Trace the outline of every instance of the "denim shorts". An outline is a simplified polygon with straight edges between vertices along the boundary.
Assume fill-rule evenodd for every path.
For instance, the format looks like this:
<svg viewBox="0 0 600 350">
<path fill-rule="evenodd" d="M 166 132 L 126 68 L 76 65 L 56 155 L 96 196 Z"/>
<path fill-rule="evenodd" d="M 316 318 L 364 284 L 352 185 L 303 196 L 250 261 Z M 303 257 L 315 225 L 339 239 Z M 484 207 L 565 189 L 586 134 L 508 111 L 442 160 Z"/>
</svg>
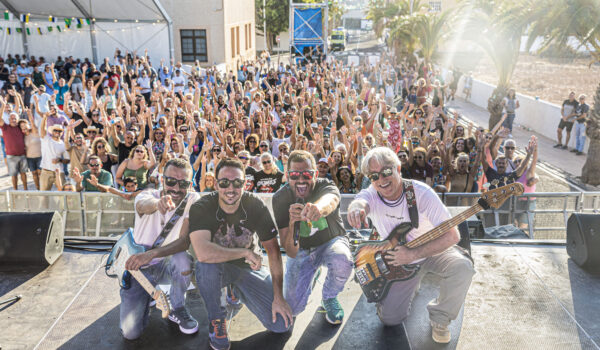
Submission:
<svg viewBox="0 0 600 350">
<path fill-rule="evenodd" d="M 4 138 L 1 135 L 0 138 L 0 143 L 4 159 L 5 158 L 7 157 L 6 151 Z"/>
<path fill-rule="evenodd" d="M 41 157 L 38 157 L 34 158 L 27 158 L 27 162 L 29 170 L 32 172 L 37 170 L 41 170 Z"/>
<path fill-rule="evenodd" d="M 16 176 L 20 174 L 18 173 L 25 173 L 28 171 L 27 160 L 25 156 L 14 156 L 8 155 L 7 158 L 8 172 L 10 176 Z"/>
</svg>

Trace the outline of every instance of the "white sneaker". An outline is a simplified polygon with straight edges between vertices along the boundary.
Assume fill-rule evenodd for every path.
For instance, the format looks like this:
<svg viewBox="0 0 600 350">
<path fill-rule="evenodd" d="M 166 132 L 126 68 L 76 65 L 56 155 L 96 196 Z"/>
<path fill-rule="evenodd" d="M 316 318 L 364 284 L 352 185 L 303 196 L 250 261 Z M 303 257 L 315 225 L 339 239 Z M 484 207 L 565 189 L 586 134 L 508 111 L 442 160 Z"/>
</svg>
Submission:
<svg viewBox="0 0 600 350">
<path fill-rule="evenodd" d="M 451 335 L 447 325 L 445 326 L 437 323 L 433 321 L 430 321 L 432 329 L 432 338 L 435 342 L 444 344 L 449 343 L 451 339 Z"/>
</svg>

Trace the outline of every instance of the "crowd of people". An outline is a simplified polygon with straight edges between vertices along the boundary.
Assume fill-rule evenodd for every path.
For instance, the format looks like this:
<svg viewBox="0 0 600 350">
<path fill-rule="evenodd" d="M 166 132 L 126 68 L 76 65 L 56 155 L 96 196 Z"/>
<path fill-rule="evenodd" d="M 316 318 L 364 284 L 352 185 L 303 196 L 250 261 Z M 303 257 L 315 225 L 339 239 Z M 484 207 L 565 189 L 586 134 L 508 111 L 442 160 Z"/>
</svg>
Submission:
<svg viewBox="0 0 600 350">
<path fill-rule="evenodd" d="M 525 146 L 525 156 L 515 153 L 517 145 L 510 137 L 515 111 L 519 106 L 513 89 L 505 99 L 505 117 L 491 131 L 464 122 L 458 114 L 447 109 L 444 102 L 454 98 L 460 73 L 447 77 L 429 65 L 412 63 L 383 55 L 379 64 L 348 67 L 340 62 L 315 62 L 301 65 L 274 63 L 264 58 L 254 62 L 243 62 L 234 70 L 222 73 L 213 67 L 204 70 L 197 62 L 191 69 L 173 61 L 154 67 L 147 56 L 116 50 L 113 59 L 107 58 L 98 66 L 86 60 L 59 57 L 52 63 L 43 58 L 8 56 L 0 61 L 2 149 L 14 189 L 18 189 L 19 178 L 25 191 L 30 173 L 38 190 L 110 192 L 130 199 L 142 190 L 159 186 L 165 163 L 171 158 L 181 158 L 190 162 L 194 170 L 193 184 L 196 191 L 206 192 L 215 190 L 214 169 L 224 157 L 238 157 L 246 166 L 246 191 L 273 193 L 288 181 L 286 165 L 291 150 L 307 150 L 318 161 L 318 177 L 332 180 L 342 193 L 355 194 L 369 186 L 371 180 L 357 171 L 365 154 L 375 146 L 388 146 L 401 160 L 403 178 L 423 181 L 438 192 L 476 192 L 514 180 L 526 184 L 526 191 L 535 191 L 537 151 L 535 139 Z"/>
</svg>

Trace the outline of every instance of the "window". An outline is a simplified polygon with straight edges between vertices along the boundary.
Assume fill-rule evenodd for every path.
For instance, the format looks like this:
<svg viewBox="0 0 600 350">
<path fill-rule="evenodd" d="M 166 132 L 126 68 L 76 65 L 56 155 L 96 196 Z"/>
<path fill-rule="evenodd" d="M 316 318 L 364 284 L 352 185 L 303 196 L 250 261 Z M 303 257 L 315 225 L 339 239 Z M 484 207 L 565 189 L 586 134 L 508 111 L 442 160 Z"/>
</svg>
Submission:
<svg viewBox="0 0 600 350">
<path fill-rule="evenodd" d="M 429 3 L 430 11 L 433 12 L 441 12 L 442 10 L 442 2 L 440 1 L 430 1 Z"/>
<path fill-rule="evenodd" d="M 201 62 L 208 62 L 207 51 L 207 43 L 206 30 L 180 30 L 181 44 L 181 51 L 182 61 L 187 62 L 193 62 L 197 60 Z"/>
<path fill-rule="evenodd" d="M 236 28 L 236 43 L 237 55 L 241 54 L 240 53 L 240 28 L 238 25 Z"/>
<path fill-rule="evenodd" d="M 249 44 L 248 46 L 250 50 L 252 47 L 252 24 L 248 24 L 247 27 L 248 25 L 248 32 Z"/>
<path fill-rule="evenodd" d="M 235 58 L 236 53 L 235 52 L 235 29 L 233 26 L 231 29 L 231 52 L 232 58 Z"/>
<path fill-rule="evenodd" d="M 245 50 L 248 50 L 248 42 L 249 36 L 248 25 L 246 25 L 248 24 L 244 25 L 245 43 Z"/>
</svg>

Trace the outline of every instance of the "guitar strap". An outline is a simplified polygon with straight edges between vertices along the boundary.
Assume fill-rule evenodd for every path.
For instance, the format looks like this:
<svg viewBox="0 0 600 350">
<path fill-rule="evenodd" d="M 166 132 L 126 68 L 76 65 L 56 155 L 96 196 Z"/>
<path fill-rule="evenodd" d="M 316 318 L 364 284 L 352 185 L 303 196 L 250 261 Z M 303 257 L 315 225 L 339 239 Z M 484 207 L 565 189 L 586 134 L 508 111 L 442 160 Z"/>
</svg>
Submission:
<svg viewBox="0 0 600 350">
<path fill-rule="evenodd" d="M 189 196 L 189 193 L 182 201 L 175 211 L 174 213 L 165 225 L 162 230 L 160 234 L 154 243 L 151 249 L 153 249 L 159 246 L 163 243 L 170 232 L 175 225 L 178 220 L 180 219 L 183 214 L 186 207 Z"/>
<path fill-rule="evenodd" d="M 413 183 L 411 180 L 402 179 L 404 190 L 404 192 L 407 203 L 409 213 L 409 217 L 411 222 L 412 227 L 416 229 L 419 227 L 419 218 L 416 197 L 414 190 Z"/>
</svg>

